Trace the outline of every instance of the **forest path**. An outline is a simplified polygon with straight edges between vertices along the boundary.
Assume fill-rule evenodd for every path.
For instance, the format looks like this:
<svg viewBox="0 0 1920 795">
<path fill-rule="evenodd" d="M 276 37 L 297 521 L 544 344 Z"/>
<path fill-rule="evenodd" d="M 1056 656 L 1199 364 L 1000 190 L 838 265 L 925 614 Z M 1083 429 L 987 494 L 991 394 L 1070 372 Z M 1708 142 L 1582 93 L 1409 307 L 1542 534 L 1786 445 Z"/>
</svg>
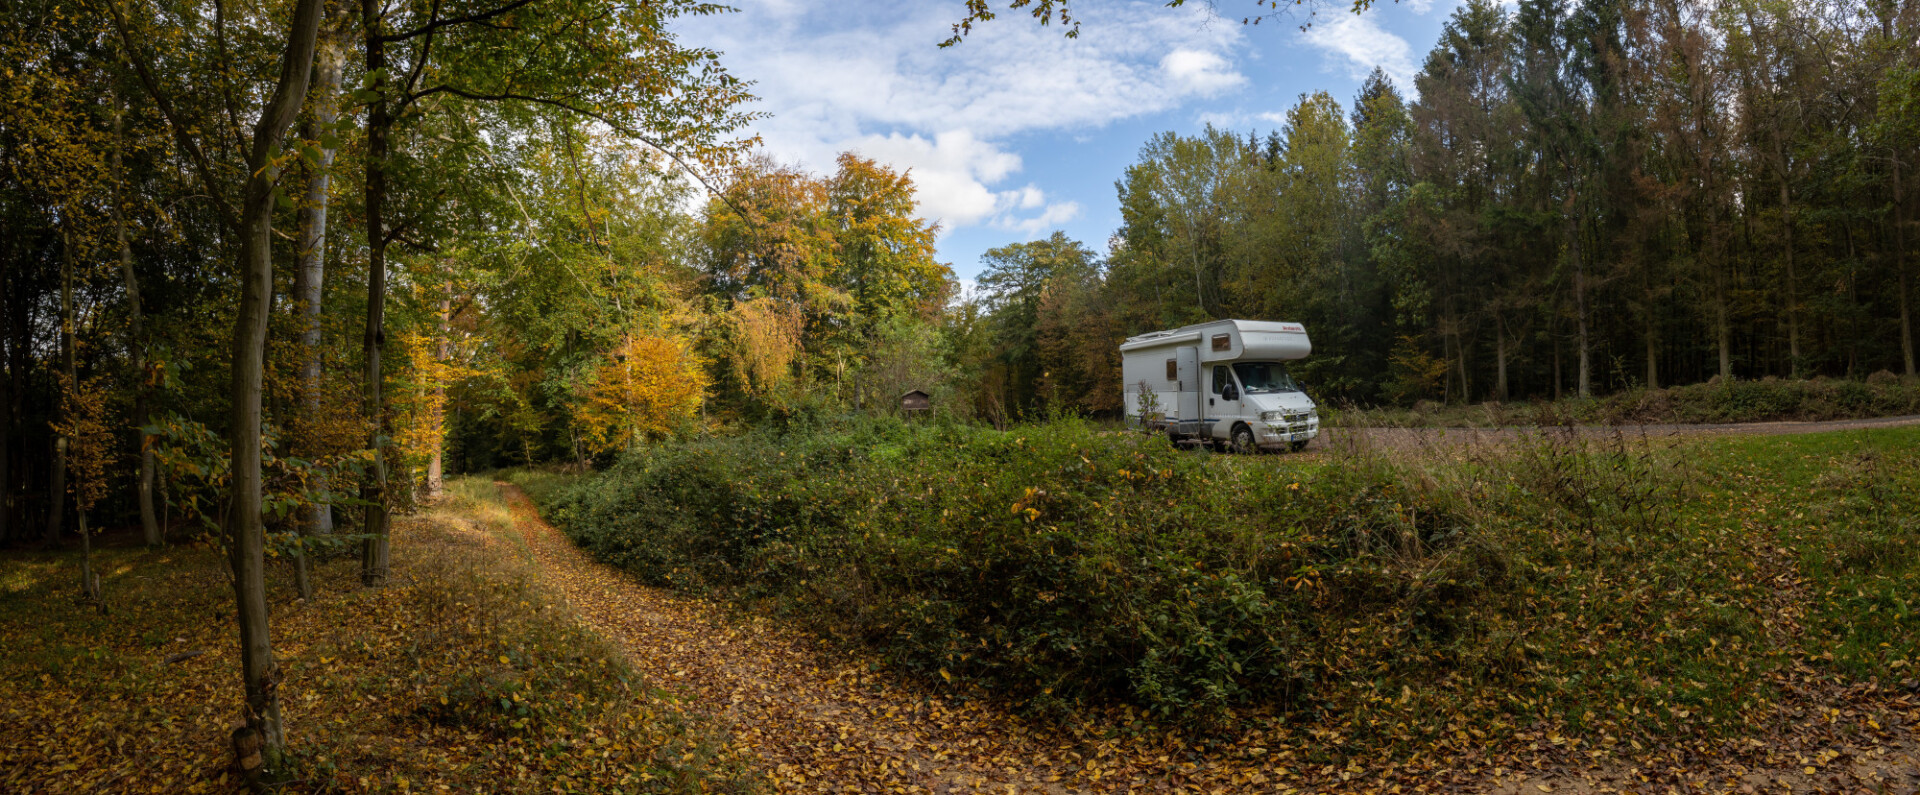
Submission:
<svg viewBox="0 0 1920 795">
<path fill-rule="evenodd" d="M 1595 440 L 1619 437 L 1629 440 L 1672 441 L 1693 437 L 1753 435 L 1758 436 L 1810 434 L 1835 431 L 1887 429 L 1920 425 L 1920 415 L 1841 420 L 1732 423 L 1581 425 L 1564 428 L 1553 426 L 1445 427 L 1398 427 L 1364 426 L 1350 428 L 1333 427 L 1314 440 L 1307 449 L 1322 450 L 1353 444 L 1393 450 L 1510 442 L 1530 434 L 1560 435 L 1571 432 L 1581 437 Z"/>
<path fill-rule="evenodd" d="M 731 735 L 730 743 L 764 760 L 771 792 L 1027 793 L 1069 791 L 1046 779 L 1063 775 L 1051 763 L 1068 759 L 1060 740 L 983 701 L 916 691 L 861 658 L 824 651 L 823 644 L 761 617 L 732 617 L 721 607 L 637 583 L 631 576 L 591 560 L 539 515 L 529 499 L 515 487 L 501 483 L 521 534 L 548 579 L 591 627 L 623 648 L 648 685 L 685 695 L 689 708 L 713 714 Z"/>
</svg>

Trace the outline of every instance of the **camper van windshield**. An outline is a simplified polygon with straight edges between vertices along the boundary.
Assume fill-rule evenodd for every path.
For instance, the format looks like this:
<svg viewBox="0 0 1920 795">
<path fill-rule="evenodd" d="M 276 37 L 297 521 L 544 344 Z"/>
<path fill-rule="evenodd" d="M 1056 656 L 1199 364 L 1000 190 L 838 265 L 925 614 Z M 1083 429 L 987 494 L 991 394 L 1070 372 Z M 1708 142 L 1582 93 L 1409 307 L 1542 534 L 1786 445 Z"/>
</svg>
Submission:
<svg viewBox="0 0 1920 795">
<path fill-rule="evenodd" d="M 1303 391 L 1287 372 L 1283 364 L 1275 362 L 1242 362 L 1232 365 L 1247 394 L 1267 394 L 1292 391 Z"/>
</svg>

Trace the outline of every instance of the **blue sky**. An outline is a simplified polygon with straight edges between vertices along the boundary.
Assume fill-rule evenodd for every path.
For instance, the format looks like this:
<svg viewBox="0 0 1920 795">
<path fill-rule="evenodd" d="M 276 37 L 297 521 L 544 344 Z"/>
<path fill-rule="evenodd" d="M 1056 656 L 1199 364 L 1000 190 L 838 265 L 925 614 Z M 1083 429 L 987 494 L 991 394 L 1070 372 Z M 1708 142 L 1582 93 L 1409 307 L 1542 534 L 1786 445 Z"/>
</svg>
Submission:
<svg viewBox="0 0 1920 795">
<path fill-rule="evenodd" d="M 961 0 L 736 0 L 740 12 L 681 24 L 684 42 L 717 48 L 733 74 L 755 82 L 756 109 L 771 115 L 754 126 L 770 156 L 818 173 L 829 172 L 839 151 L 852 151 L 913 173 L 922 216 L 942 223 L 938 254 L 968 283 L 980 272 L 980 256 L 990 248 L 1063 231 L 1101 253 L 1120 221 L 1114 184 L 1150 136 L 1160 131 L 1197 132 L 1208 122 L 1243 133 L 1272 131 L 1302 93 L 1326 89 L 1346 108 L 1370 69 L 1379 64 L 1409 94 L 1411 78 L 1459 0 L 1385 0 L 1358 17 L 1335 0 L 1302 32 L 1302 14 L 1243 27 L 1239 17 L 1256 9 L 1253 0 L 1194 0 L 1175 10 L 1152 1 L 1078 0 L 1072 5 L 1082 24 L 1079 39 L 1068 39 L 1016 12 L 977 27 L 964 44 L 944 50 L 935 46 L 964 13 Z"/>
</svg>

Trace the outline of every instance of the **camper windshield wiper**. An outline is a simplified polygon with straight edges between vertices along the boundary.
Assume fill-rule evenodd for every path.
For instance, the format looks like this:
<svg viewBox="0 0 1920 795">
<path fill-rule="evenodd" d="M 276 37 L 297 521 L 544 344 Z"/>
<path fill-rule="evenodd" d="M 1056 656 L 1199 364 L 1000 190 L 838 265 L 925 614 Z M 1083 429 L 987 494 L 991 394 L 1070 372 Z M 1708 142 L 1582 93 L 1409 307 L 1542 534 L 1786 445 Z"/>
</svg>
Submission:
<svg viewBox="0 0 1920 795">
<path fill-rule="evenodd" d="M 1242 362 L 1233 364 L 1235 373 L 1248 394 L 1266 394 L 1303 391 L 1287 372 L 1283 364 L 1275 362 Z"/>
</svg>

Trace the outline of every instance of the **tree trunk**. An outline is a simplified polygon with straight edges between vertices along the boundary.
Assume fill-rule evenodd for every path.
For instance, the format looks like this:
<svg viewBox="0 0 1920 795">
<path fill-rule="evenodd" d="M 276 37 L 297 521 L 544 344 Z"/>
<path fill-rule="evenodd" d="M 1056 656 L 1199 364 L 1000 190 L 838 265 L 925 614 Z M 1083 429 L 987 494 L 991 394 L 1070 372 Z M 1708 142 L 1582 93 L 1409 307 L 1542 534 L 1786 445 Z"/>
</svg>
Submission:
<svg viewBox="0 0 1920 795">
<path fill-rule="evenodd" d="M 1497 370 L 1494 396 L 1497 401 L 1504 402 L 1508 399 L 1508 362 L 1506 338 L 1502 316 L 1496 313 L 1494 320 L 1496 340 L 1496 350 Z"/>
<path fill-rule="evenodd" d="M 1789 373 L 1796 378 L 1801 374 L 1802 358 L 1798 312 L 1796 265 L 1794 247 L 1794 225 L 1792 215 L 1791 195 L 1783 160 L 1779 190 L 1784 236 L 1785 288 L 1786 292 L 1785 311 L 1789 344 Z"/>
<path fill-rule="evenodd" d="M 361 491 L 366 503 L 361 581 L 365 587 L 383 587 L 389 571 L 388 509 L 385 501 L 388 478 L 382 428 L 384 421 L 382 393 L 381 358 L 384 346 L 384 317 L 386 246 L 384 211 L 391 122 L 387 91 L 381 3 L 377 0 L 362 0 L 366 73 L 377 76 L 370 87 L 376 96 L 368 105 L 366 171 L 364 192 L 369 258 L 367 316 L 363 340 L 365 408 L 370 426 L 370 446 L 373 450 L 372 470 Z"/>
<path fill-rule="evenodd" d="M 0 360 L 0 407 L 7 410 L 6 417 L 0 417 L 0 545 L 4 545 L 9 541 L 13 528 L 12 524 L 11 427 L 17 412 L 13 411 L 12 396 L 12 381 L 16 376 L 9 366 L 10 362 Z"/>
<path fill-rule="evenodd" d="M 305 201 L 300 212 L 300 242 L 293 291 L 300 319 L 302 410 L 310 424 L 319 422 L 321 415 L 321 320 L 331 175 L 336 149 L 323 145 L 308 180 Z M 316 45 L 315 62 L 316 83 L 310 95 L 311 115 L 307 136 L 326 138 L 334 135 L 339 113 L 338 98 L 342 76 L 343 45 L 331 29 Z M 299 525 L 306 534 L 330 534 L 334 526 L 332 505 L 319 501 L 309 506 Z M 314 484 L 317 491 L 327 491 L 328 483 L 323 479 Z M 310 598 L 311 593 L 303 589 L 303 595 Z"/>
<path fill-rule="evenodd" d="M 321 392 L 322 325 L 321 320 L 331 174 L 336 148 L 322 145 L 308 177 L 305 199 L 299 213 L 299 241 L 293 290 L 299 321 L 301 413 L 310 431 L 322 421 Z M 330 30 L 316 42 L 314 73 L 318 81 L 309 94 L 311 117 L 302 136 L 326 140 L 335 136 L 342 69 L 342 45 L 336 32 Z M 304 537 L 330 534 L 334 528 L 332 504 L 317 500 L 309 504 L 295 526 L 299 542 L 294 551 L 295 587 L 301 599 L 312 600 L 314 592 Z M 324 493 L 331 487 L 324 474 L 314 480 L 310 490 Z"/>
<path fill-rule="evenodd" d="M 1552 356 L 1553 386 L 1553 399 L 1557 402 L 1563 398 L 1563 389 L 1564 381 L 1562 351 L 1562 337 L 1558 324 L 1562 316 L 1560 314 L 1561 308 L 1558 302 L 1559 298 L 1556 294 L 1552 325 L 1550 332 L 1553 350 Z"/>
<path fill-rule="evenodd" d="M 1658 370 L 1658 352 L 1656 332 L 1656 325 L 1652 310 L 1653 299 L 1650 293 L 1647 298 L 1649 306 L 1644 322 L 1644 335 L 1646 362 L 1646 385 L 1648 389 L 1660 389 Z"/>
<path fill-rule="evenodd" d="M 82 563 L 82 577 L 81 588 L 83 598 L 90 603 L 99 604 L 102 596 L 98 577 L 94 570 L 91 543 L 86 511 L 80 509 L 77 513 L 78 529 L 81 537 L 83 554 Z"/>
<path fill-rule="evenodd" d="M 1907 265 L 1905 208 L 1899 156 L 1893 159 L 1892 179 L 1894 198 L 1895 266 L 1898 276 L 1900 326 L 1901 342 L 1905 375 L 1911 377 L 1916 375 L 1915 351 L 1911 324 L 1909 275 Z"/>
<path fill-rule="evenodd" d="M 1575 218 L 1572 223 L 1571 248 L 1577 329 L 1577 396 L 1582 399 L 1591 398 L 1591 370 L 1588 313 L 1585 289 L 1585 269 L 1580 224 Z"/>
<path fill-rule="evenodd" d="M 1718 355 L 1718 374 L 1723 381 L 1730 381 L 1733 377 L 1731 362 L 1731 310 L 1728 286 L 1727 257 L 1728 246 L 1722 240 L 1716 251 L 1716 261 L 1713 266 L 1714 278 L 1714 294 L 1715 326 Z"/>
<path fill-rule="evenodd" d="M 50 546 L 57 546 L 61 541 L 61 535 L 63 530 L 66 489 L 66 468 L 68 441 L 63 435 L 54 439 L 53 464 L 50 476 L 49 491 L 50 506 L 44 541 Z"/>
<path fill-rule="evenodd" d="M 71 286 L 74 255 L 71 240 L 63 219 L 61 234 L 62 255 L 61 270 L 61 300 L 59 342 L 64 369 L 71 378 L 74 356 Z M 47 542 L 51 545 L 58 545 L 63 528 L 67 486 L 67 457 L 70 443 L 63 434 L 56 438 L 53 468 L 50 479 L 50 506 L 47 529 Z"/>
<path fill-rule="evenodd" d="M 285 744 L 277 689 L 281 678 L 271 645 L 265 582 L 261 436 L 263 364 L 272 291 L 272 218 L 275 202 L 276 171 L 271 160 L 304 102 L 324 0 L 297 0 L 278 82 L 253 131 L 238 221 L 240 301 L 234 325 L 230 390 L 231 494 L 227 520 L 245 696 L 244 725 L 233 733 L 242 775 L 256 783 L 279 767 Z"/>
<path fill-rule="evenodd" d="M 428 465 L 426 483 L 429 496 L 436 497 L 444 492 L 443 467 L 443 453 L 445 445 L 445 378 L 435 378 L 434 388 L 433 413 L 429 421 L 435 424 L 439 431 L 436 435 L 437 442 L 432 451 Z M 450 358 L 450 328 L 452 284 L 448 283 L 440 305 L 440 337 L 437 354 L 443 368 Z"/>
<path fill-rule="evenodd" d="M 113 122 L 116 145 L 110 158 L 114 180 L 110 205 L 123 278 L 128 297 L 130 328 L 129 348 L 132 355 L 135 375 L 133 421 L 139 440 L 136 495 L 144 542 L 149 546 L 159 546 L 165 541 L 154 507 L 155 454 L 152 447 L 153 437 L 144 430 L 149 423 L 151 392 L 147 361 L 147 339 L 144 332 L 142 307 L 120 192 L 123 179 L 122 162 L 124 145 L 123 124 L 124 112 L 116 100 Z"/>
<path fill-rule="evenodd" d="M 62 354 L 63 392 L 78 395 L 80 388 L 77 378 L 77 358 L 73 340 L 73 258 L 70 253 L 63 257 L 61 279 Z M 88 601 L 97 603 L 99 596 L 97 582 L 92 565 L 92 553 L 85 504 L 76 498 L 76 512 L 77 524 L 82 543 L 82 596 Z M 70 438 L 63 434 L 56 442 L 63 470 L 72 444 Z M 63 413 L 61 421 L 71 424 L 74 418 Z M 67 406 L 72 406 L 63 393 L 61 402 Z M 62 488 L 58 496 L 64 501 L 66 489 Z M 63 247 L 71 240 L 63 234 Z"/>
<path fill-rule="evenodd" d="M 17 358 L 13 355 L 14 341 L 11 337 L 13 310 L 13 289 L 8 280 L 0 279 L 0 339 L 6 350 L 0 350 L 0 410 L 6 413 L 0 417 L 0 546 L 10 542 L 15 531 L 11 458 L 12 446 L 12 425 L 19 412 L 14 402 L 16 390 L 12 385 L 25 374 L 16 367 Z M 13 246 L 10 240 L 5 246 L 7 256 L 11 257 Z"/>
<path fill-rule="evenodd" d="M 1459 380 L 1461 403 L 1467 403 L 1471 401 L 1470 385 L 1467 372 L 1464 331 L 1457 315 L 1454 335 L 1455 361 L 1457 376 Z"/>
</svg>

